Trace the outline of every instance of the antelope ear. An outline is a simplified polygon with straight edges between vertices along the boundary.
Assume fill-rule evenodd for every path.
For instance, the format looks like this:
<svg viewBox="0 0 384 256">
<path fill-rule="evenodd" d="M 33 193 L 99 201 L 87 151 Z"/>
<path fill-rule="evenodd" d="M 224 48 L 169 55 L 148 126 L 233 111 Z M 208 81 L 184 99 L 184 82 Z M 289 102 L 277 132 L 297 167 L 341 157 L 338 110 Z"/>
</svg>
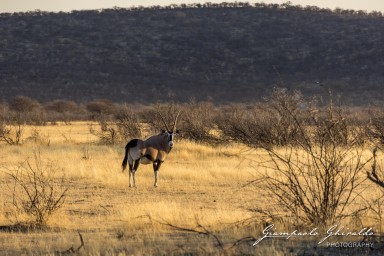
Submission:
<svg viewBox="0 0 384 256">
<path fill-rule="evenodd" d="M 161 131 L 161 134 L 164 134 L 166 132 L 163 128 Z"/>
<path fill-rule="evenodd" d="M 178 134 L 180 133 L 180 130 L 176 130 L 175 133 Z"/>
</svg>

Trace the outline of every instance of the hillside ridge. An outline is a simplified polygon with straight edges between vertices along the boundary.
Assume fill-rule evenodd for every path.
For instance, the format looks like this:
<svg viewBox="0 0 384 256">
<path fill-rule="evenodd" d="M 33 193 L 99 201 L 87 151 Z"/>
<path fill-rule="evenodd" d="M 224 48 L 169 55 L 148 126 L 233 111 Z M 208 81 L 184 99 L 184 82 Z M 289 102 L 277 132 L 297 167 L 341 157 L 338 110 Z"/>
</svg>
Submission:
<svg viewBox="0 0 384 256">
<path fill-rule="evenodd" d="M 116 101 L 146 104 L 173 99 L 178 101 L 199 100 L 208 100 L 218 103 L 257 101 L 270 93 L 273 87 L 283 87 L 300 90 L 306 95 L 326 94 L 330 88 L 345 104 L 356 105 L 376 104 L 382 100 L 380 94 L 384 80 L 384 18 L 380 12 L 367 13 L 363 11 L 321 9 L 313 6 L 302 7 L 290 5 L 237 3 L 158 6 L 147 8 L 137 7 L 129 9 L 121 8 L 53 13 L 37 11 L 25 13 L 0 14 L 0 86 L 2 93 L 0 100 L 8 100 L 17 95 L 24 95 L 44 101 L 56 99 L 68 99 L 82 102 L 100 98 Z"/>
</svg>

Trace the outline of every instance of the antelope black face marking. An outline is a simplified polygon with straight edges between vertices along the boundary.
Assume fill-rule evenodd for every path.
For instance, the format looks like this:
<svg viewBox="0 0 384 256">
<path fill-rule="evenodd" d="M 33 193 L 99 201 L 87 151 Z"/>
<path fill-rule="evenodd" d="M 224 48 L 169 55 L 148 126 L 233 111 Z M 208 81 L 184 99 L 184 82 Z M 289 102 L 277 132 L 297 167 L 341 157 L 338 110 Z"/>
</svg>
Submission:
<svg viewBox="0 0 384 256">
<path fill-rule="evenodd" d="M 171 148 L 172 148 L 174 143 L 173 142 L 173 132 L 168 132 L 168 144 L 171 150 Z"/>
</svg>

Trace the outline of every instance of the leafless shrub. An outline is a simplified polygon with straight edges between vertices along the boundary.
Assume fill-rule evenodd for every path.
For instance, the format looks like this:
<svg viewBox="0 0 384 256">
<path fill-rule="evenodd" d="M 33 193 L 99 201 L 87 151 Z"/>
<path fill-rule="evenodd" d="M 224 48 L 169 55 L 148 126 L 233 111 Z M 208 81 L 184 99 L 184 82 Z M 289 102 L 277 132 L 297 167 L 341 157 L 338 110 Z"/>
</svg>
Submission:
<svg viewBox="0 0 384 256">
<path fill-rule="evenodd" d="M 158 103 L 153 106 L 153 108 L 144 111 L 143 110 L 141 114 L 144 122 L 148 124 L 153 132 L 158 132 L 165 129 L 164 124 L 161 117 L 162 116 L 170 129 L 172 128 L 173 122 L 175 119 L 178 112 L 181 108 L 181 106 L 171 101 L 172 102 L 166 103 Z M 181 120 L 183 114 L 179 116 Z M 177 123 L 180 124 L 180 122 Z"/>
<path fill-rule="evenodd" d="M 359 205 L 360 210 L 355 212 L 353 216 L 354 222 L 362 227 L 365 220 L 369 219 L 374 223 L 375 223 L 373 227 L 377 236 L 384 236 L 383 230 L 384 226 L 383 217 L 384 219 L 384 190 L 383 190 L 373 196 L 365 197 L 363 201 Z"/>
<path fill-rule="evenodd" d="M 116 118 L 116 124 L 117 128 L 122 140 L 127 141 L 134 138 L 138 138 L 142 136 L 141 129 L 141 125 L 139 117 L 137 113 L 127 106 L 122 106 L 124 107 L 120 108 L 116 115 L 115 120 Z"/>
<path fill-rule="evenodd" d="M 323 144 L 319 146 L 303 147 L 289 147 L 283 152 L 272 148 L 266 149 L 270 157 L 271 165 L 265 167 L 269 170 L 263 173 L 265 180 L 265 187 L 278 202 L 301 221 L 324 225 L 333 222 L 338 218 L 344 217 L 346 208 L 354 201 L 359 194 L 359 188 L 364 179 L 361 175 L 361 171 L 366 167 L 368 160 L 363 160 L 361 151 L 351 148 L 346 149 L 332 144 Z"/>
<path fill-rule="evenodd" d="M 38 110 L 34 112 L 9 112 L 7 116 L 0 119 L 0 141 L 4 142 L 10 145 L 21 145 L 23 142 L 23 136 L 26 125 L 31 124 L 37 125 L 41 125 L 45 124 L 45 120 L 44 113 L 37 114 Z M 38 137 L 37 130 L 35 130 L 35 134 L 31 134 L 37 139 Z"/>
<path fill-rule="evenodd" d="M 316 105 L 317 101 L 310 102 L 312 105 L 310 109 L 310 113 L 308 114 L 309 126 L 310 128 L 314 127 L 313 133 L 314 137 L 314 141 L 319 144 L 326 143 L 333 143 L 340 146 L 353 146 L 360 145 L 364 144 L 365 135 L 364 128 L 350 123 L 352 121 L 347 118 L 346 110 L 343 107 L 335 106 L 331 98 L 327 106 L 321 108 Z"/>
<path fill-rule="evenodd" d="M 71 255 L 78 254 L 79 252 L 84 246 L 85 245 L 84 240 L 82 235 L 78 230 L 78 233 L 80 241 L 80 245 L 76 248 L 74 248 L 73 244 L 69 249 L 62 251 L 56 251 L 55 254 L 60 255 Z"/>
<path fill-rule="evenodd" d="M 9 212 L 9 216 L 13 217 L 16 222 L 20 223 L 20 216 L 28 216 L 28 223 L 35 227 L 42 227 L 46 226 L 49 219 L 55 212 L 63 206 L 67 192 L 69 188 L 66 184 L 64 177 L 65 176 L 57 177 L 59 169 L 53 161 L 43 161 L 39 152 L 34 154 L 33 161 L 27 160 L 19 164 L 16 168 L 6 170 L 12 184 L 9 188 L 11 195 L 11 201 L 7 202 L 13 212 Z"/>
<path fill-rule="evenodd" d="M 210 102 L 194 102 L 192 101 L 184 106 L 183 107 L 184 110 L 179 122 L 178 127 L 182 132 L 183 138 L 191 140 L 202 143 L 214 144 L 222 141 L 218 133 L 218 129 L 215 123 L 218 111 L 214 105 Z"/>
<path fill-rule="evenodd" d="M 376 147 L 373 151 L 373 162 L 370 170 L 368 172 L 367 170 L 367 175 L 368 179 L 375 183 L 377 185 L 383 188 L 384 188 L 384 172 L 382 168 L 382 162 L 381 165 L 377 165 L 377 154 L 378 148 Z"/>
<path fill-rule="evenodd" d="M 55 100 L 44 104 L 44 108 L 49 114 L 49 118 L 52 122 L 53 120 L 58 121 L 64 121 L 65 123 L 69 123 L 75 117 L 75 113 L 78 111 L 79 107 L 75 102 L 67 100 Z"/>
<path fill-rule="evenodd" d="M 22 137 L 24 129 L 24 125 L 23 125 L 19 123 L 13 124 L 9 124 L 3 120 L 0 120 L 0 141 L 7 143 L 9 145 L 20 145 L 22 142 Z"/>
<path fill-rule="evenodd" d="M 222 107 L 222 114 L 218 117 L 217 122 L 218 127 L 223 134 L 226 140 L 231 141 L 240 142 L 249 145 L 256 146 L 260 144 L 272 144 L 274 136 L 271 127 L 270 116 L 266 115 L 266 112 L 257 105 L 252 107 L 248 107 L 240 105 L 233 105 L 226 107 Z"/>
<path fill-rule="evenodd" d="M 41 106 L 39 102 L 29 97 L 25 96 L 15 96 L 11 104 L 11 109 L 17 112 L 21 113 L 32 112 L 32 111 L 40 108 Z"/>
<path fill-rule="evenodd" d="M 141 126 L 138 115 L 131 109 L 125 107 L 120 109 L 115 118 L 102 115 L 98 117 L 98 129 L 94 125 L 90 125 L 89 128 L 90 133 L 98 137 L 101 144 L 114 144 L 128 141 L 134 138 L 141 137 Z"/>
<path fill-rule="evenodd" d="M 7 116 L 9 112 L 9 106 L 7 102 L 0 102 L 0 120 L 4 119 Z"/>
<path fill-rule="evenodd" d="M 204 226 L 200 224 L 198 218 L 196 217 L 195 219 L 196 223 L 196 227 L 192 228 L 188 227 L 183 227 L 175 225 L 164 220 L 159 221 L 153 218 L 149 215 L 146 215 L 150 220 L 158 223 L 162 225 L 167 226 L 179 232 L 195 233 L 196 234 L 205 236 L 209 238 L 213 238 L 216 243 L 217 247 L 224 251 L 225 250 L 224 246 L 226 246 L 224 244 L 219 237 L 219 236 Z"/>
<path fill-rule="evenodd" d="M 273 136 L 271 141 L 275 145 L 285 145 L 294 144 L 302 140 L 301 136 L 302 136 L 299 125 L 303 125 L 303 119 L 300 115 L 302 112 L 302 108 L 305 107 L 306 102 L 304 100 L 302 94 L 298 91 L 294 91 L 293 93 L 289 93 L 286 89 L 277 88 L 273 90 L 271 96 L 267 99 L 267 103 L 273 111 L 266 114 L 272 115 L 270 122 L 272 130 L 273 131 L 271 135 Z M 297 121 L 293 121 L 294 118 Z"/>
<path fill-rule="evenodd" d="M 237 233 L 240 230 L 248 232 L 247 228 L 251 229 L 248 231 L 254 232 L 253 228 L 255 224 L 255 219 L 253 218 L 246 219 L 235 223 L 229 223 L 223 224 L 224 228 L 220 231 L 214 231 L 211 227 L 202 225 L 199 220 L 197 216 L 195 216 L 195 222 L 194 226 L 182 226 L 176 225 L 165 220 L 164 219 L 158 220 L 154 218 L 149 215 L 144 215 L 153 223 L 157 223 L 169 228 L 173 230 L 181 233 L 190 234 L 194 234 L 203 238 L 208 242 L 213 244 L 215 247 L 215 252 L 219 252 L 224 255 L 240 254 L 242 255 L 246 253 L 242 250 L 245 248 L 252 248 L 252 246 L 258 239 L 252 235 L 244 236 L 238 239 L 232 240 L 234 239 L 229 240 L 224 238 L 221 232 L 227 232 L 230 230 L 236 230 Z"/>
<path fill-rule="evenodd" d="M 176 116 L 179 111 L 182 111 L 178 120 L 176 129 L 180 132 L 182 138 L 192 140 L 202 143 L 215 144 L 223 141 L 219 135 L 220 132 L 216 124 L 216 119 L 218 111 L 214 105 L 210 102 L 197 102 L 191 101 L 190 103 L 181 105 L 173 102 L 169 103 L 156 104 L 153 109 L 147 110 L 142 112 L 144 119 L 151 127 L 153 131 L 157 132 L 166 128 L 160 116 L 163 116 L 165 121 L 167 124 L 169 129 L 171 129 Z"/>
<path fill-rule="evenodd" d="M 9 113 L 10 118 L 8 118 L 8 121 L 13 124 L 17 123 L 18 124 L 26 124 L 41 125 L 45 125 L 47 119 L 46 114 L 44 110 L 39 102 L 31 98 L 24 96 L 15 96 L 11 104 L 11 109 L 14 112 Z"/>
<path fill-rule="evenodd" d="M 40 110 L 36 110 L 32 112 L 29 113 L 24 117 L 26 121 L 24 122 L 27 124 L 33 125 L 37 125 L 42 126 L 47 124 L 47 116 L 44 110 L 41 108 Z"/>
<path fill-rule="evenodd" d="M 77 110 L 78 106 L 74 101 L 66 100 L 55 100 L 45 104 L 44 108 L 49 111 L 52 111 L 60 113 L 68 113 Z"/>
<path fill-rule="evenodd" d="M 119 137 L 118 130 L 114 122 L 106 120 L 107 119 L 101 118 L 98 120 L 98 124 L 95 129 L 95 125 L 91 124 L 89 126 L 89 132 L 99 138 L 99 142 L 100 144 L 109 145 L 113 145 L 119 142 Z"/>
<path fill-rule="evenodd" d="M 42 134 L 39 128 L 35 127 L 34 126 L 31 130 L 31 132 L 30 136 L 25 139 L 24 141 L 30 141 L 34 143 L 39 145 L 50 146 L 50 140 L 49 136 L 45 135 Z"/>
<path fill-rule="evenodd" d="M 86 105 L 86 109 L 90 112 L 92 113 L 96 116 L 101 115 L 110 115 L 115 113 L 115 105 L 110 100 L 102 99 L 98 99 L 100 100 L 95 100 L 87 103 Z"/>
<path fill-rule="evenodd" d="M 270 97 L 266 98 L 266 103 L 262 104 L 256 104 L 252 106 L 234 105 L 226 108 L 219 117 L 218 126 L 223 133 L 224 137 L 230 140 L 239 141 L 253 147 L 257 146 L 261 147 L 295 145 L 299 143 L 303 143 L 306 139 L 303 135 L 307 135 L 316 140 L 331 140 L 340 145 L 364 143 L 364 129 L 356 125 L 352 125 L 346 115 L 345 109 L 335 106 L 331 100 L 327 107 L 321 107 L 319 101 L 313 100 L 307 100 L 298 92 L 289 93 L 284 89 L 275 89 Z"/>
<path fill-rule="evenodd" d="M 225 110 L 219 119 L 218 125 L 224 136 L 231 140 L 239 141 L 252 146 L 269 146 L 273 145 L 282 146 L 297 143 L 300 139 L 301 133 L 292 118 L 295 117 L 297 122 L 303 122 L 303 118 L 301 117 L 302 111 L 300 108 L 303 103 L 303 98 L 299 92 L 295 92 L 289 95 L 285 89 L 275 89 L 271 96 L 267 98 L 265 104 L 258 104 L 251 106 L 234 105 Z M 292 115 L 287 115 L 288 110 Z"/>
<path fill-rule="evenodd" d="M 263 170 L 262 174 L 265 180 L 264 186 L 279 203 L 299 220 L 316 224 L 327 224 L 345 216 L 346 209 L 356 198 L 359 194 L 359 188 L 364 178 L 361 174 L 371 159 L 363 159 L 362 151 L 359 147 L 359 131 L 346 123 L 342 109 L 334 106 L 332 101 L 325 107 L 318 107 L 315 103 L 298 100 L 300 98 L 296 94 L 290 95 L 283 91 L 278 91 L 273 99 L 271 111 L 266 118 L 265 127 L 261 118 L 252 118 L 252 113 L 257 114 L 255 110 L 249 112 L 237 114 L 240 118 L 235 119 L 235 135 L 240 136 L 241 141 L 252 147 L 259 147 L 265 150 L 269 156 L 269 162 L 262 165 Z M 268 128 L 274 132 L 267 133 L 264 129 Z M 275 120 L 276 124 L 270 124 L 271 120 Z"/>
<path fill-rule="evenodd" d="M 266 148 L 271 160 L 273 173 L 265 173 L 267 189 L 278 199 L 283 206 L 301 220 L 313 223 L 325 224 L 334 222 L 338 218 L 344 217 L 346 208 L 359 196 L 359 187 L 364 179 L 361 174 L 371 159 L 363 160 L 362 151 L 358 146 L 359 138 L 359 132 L 352 131 L 352 127 L 346 125 L 342 111 L 338 109 L 336 113 L 331 101 L 327 108 L 310 108 L 308 115 L 310 125 L 306 127 L 305 122 L 300 122 L 294 113 L 287 109 L 286 115 L 292 116 L 292 121 L 300 132 L 301 136 L 295 145 L 290 145 L 282 152 L 275 148 L 271 147 Z"/>
<path fill-rule="evenodd" d="M 367 128 L 367 132 L 369 137 L 374 141 L 382 145 L 384 145 L 384 111 L 383 111 L 375 110 L 377 111 L 372 111 L 371 116 L 371 121 Z"/>
<path fill-rule="evenodd" d="M 384 224 L 383 220 L 384 216 L 384 194 L 381 195 L 381 196 L 371 199 L 371 202 L 372 204 L 369 209 L 370 210 L 374 213 L 374 219 L 378 224 L 377 223 L 378 228 L 377 229 L 380 235 L 383 236 L 383 230 Z"/>
</svg>

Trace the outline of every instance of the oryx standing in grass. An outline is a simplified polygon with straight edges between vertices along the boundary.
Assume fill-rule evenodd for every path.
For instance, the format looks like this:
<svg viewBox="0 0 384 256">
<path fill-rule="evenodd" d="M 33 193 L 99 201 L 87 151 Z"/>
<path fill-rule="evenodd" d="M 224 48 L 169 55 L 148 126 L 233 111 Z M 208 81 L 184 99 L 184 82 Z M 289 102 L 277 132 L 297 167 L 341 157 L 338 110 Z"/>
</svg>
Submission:
<svg viewBox="0 0 384 256">
<path fill-rule="evenodd" d="M 173 138 L 176 133 L 176 125 L 177 119 L 180 113 L 179 110 L 173 124 L 172 130 L 169 129 L 162 115 L 159 113 L 167 131 L 163 131 L 158 135 L 152 136 L 146 140 L 137 139 L 133 139 L 126 144 L 125 151 L 125 156 L 122 165 L 123 171 L 125 170 L 128 162 L 129 166 L 129 187 L 132 187 L 131 182 L 131 175 L 133 182 L 133 187 L 136 187 L 135 174 L 138 168 L 140 163 L 144 164 L 148 164 L 152 163 L 153 165 L 155 179 L 154 186 L 157 187 L 158 176 L 158 172 L 161 165 L 164 161 L 166 157 L 170 152 L 174 144 Z"/>
</svg>

